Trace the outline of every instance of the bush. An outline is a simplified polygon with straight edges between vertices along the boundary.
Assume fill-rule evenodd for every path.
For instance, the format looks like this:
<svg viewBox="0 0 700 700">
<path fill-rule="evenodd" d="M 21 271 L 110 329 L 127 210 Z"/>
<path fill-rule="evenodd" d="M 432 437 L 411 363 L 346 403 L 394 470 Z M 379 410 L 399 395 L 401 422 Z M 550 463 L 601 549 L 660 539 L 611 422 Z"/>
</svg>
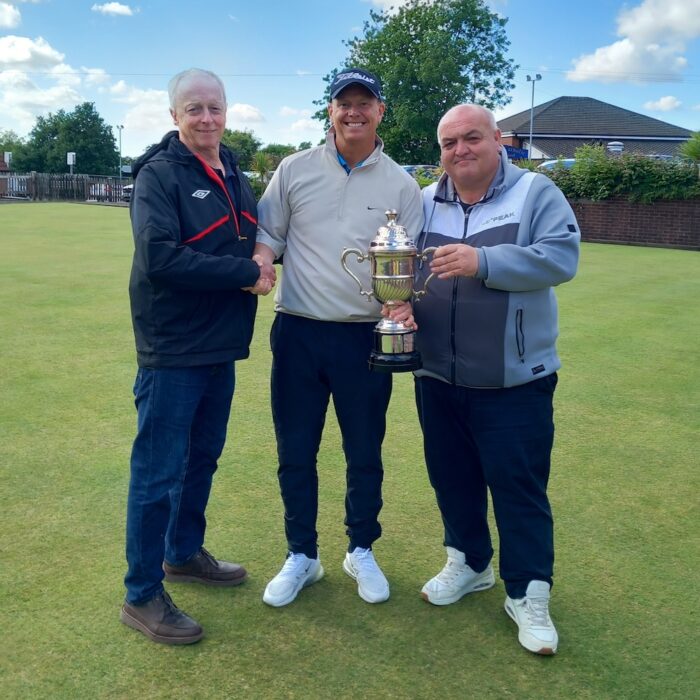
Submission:
<svg viewBox="0 0 700 700">
<path fill-rule="evenodd" d="M 422 189 L 439 179 L 443 171 L 441 167 L 435 166 L 436 167 L 426 168 L 421 167 L 417 168 L 413 174 L 414 179 L 418 182 L 420 188 Z"/>
<path fill-rule="evenodd" d="M 634 154 L 626 154 L 620 157 L 610 157 L 603 146 L 584 145 L 575 151 L 576 163 L 569 169 L 556 167 L 547 174 L 568 198 L 598 201 L 620 196 L 634 202 L 650 203 L 659 200 L 689 199 L 700 197 L 700 182 L 698 178 L 698 166 L 690 162 L 657 160 Z"/>
</svg>

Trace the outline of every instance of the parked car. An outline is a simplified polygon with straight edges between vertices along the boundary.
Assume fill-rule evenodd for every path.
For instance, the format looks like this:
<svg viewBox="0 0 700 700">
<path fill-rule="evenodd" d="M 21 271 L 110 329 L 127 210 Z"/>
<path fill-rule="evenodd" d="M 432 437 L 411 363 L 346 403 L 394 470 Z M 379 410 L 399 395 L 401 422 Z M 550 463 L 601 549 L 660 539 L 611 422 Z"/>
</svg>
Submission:
<svg viewBox="0 0 700 700">
<path fill-rule="evenodd" d="M 549 160 L 542 163 L 537 166 L 537 170 L 548 171 L 552 170 L 559 165 L 564 168 L 567 169 L 571 168 L 574 164 L 576 160 L 575 158 L 568 158 L 564 159 Z"/>
<path fill-rule="evenodd" d="M 430 178 L 437 180 L 441 171 L 438 166 L 425 164 L 415 165 L 410 165 L 402 165 L 401 167 L 412 176 L 421 175 L 419 176 Z"/>
<path fill-rule="evenodd" d="M 121 200 L 126 202 L 130 201 L 133 190 L 133 184 L 123 186 L 122 191 Z"/>
</svg>

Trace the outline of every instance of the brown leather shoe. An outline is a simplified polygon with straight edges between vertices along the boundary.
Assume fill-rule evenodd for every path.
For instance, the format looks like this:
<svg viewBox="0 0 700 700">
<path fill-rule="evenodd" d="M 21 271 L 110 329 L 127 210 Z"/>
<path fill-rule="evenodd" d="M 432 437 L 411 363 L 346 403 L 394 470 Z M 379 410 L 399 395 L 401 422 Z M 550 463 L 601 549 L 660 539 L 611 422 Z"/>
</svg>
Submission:
<svg viewBox="0 0 700 700">
<path fill-rule="evenodd" d="M 197 642 L 205 635 L 201 626 L 194 620 L 177 608 L 167 592 L 163 592 L 143 605 L 135 605 L 125 602 L 121 610 L 120 619 L 122 623 L 139 631 L 155 642 L 166 644 L 189 644 Z"/>
<path fill-rule="evenodd" d="M 163 567 L 165 574 L 165 580 L 169 582 L 196 582 L 212 586 L 233 586 L 241 584 L 247 577 L 247 570 L 242 565 L 216 560 L 203 546 L 199 552 L 192 557 L 184 565 L 176 566 L 164 562 Z"/>
</svg>

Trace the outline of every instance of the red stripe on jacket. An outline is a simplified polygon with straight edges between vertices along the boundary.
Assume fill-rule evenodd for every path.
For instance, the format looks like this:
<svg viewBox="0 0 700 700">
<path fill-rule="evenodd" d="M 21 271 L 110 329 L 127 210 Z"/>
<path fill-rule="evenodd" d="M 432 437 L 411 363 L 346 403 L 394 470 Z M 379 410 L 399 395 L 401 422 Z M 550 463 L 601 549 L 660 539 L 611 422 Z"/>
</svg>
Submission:
<svg viewBox="0 0 700 700">
<path fill-rule="evenodd" d="M 219 185 L 224 193 L 230 205 L 237 234 L 241 240 L 245 240 L 248 238 L 241 235 L 240 227 L 237 214 L 235 208 L 225 184 L 216 172 L 202 157 L 195 153 L 195 156 L 200 162 L 204 168 L 207 175 Z"/>
<path fill-rule="evenodd" d="M 227 214 L 214 223 L 210 226 L 205 229 L 194 236 L 182 242 L 185 243 L 190 243 L 194 241 L 198 240 L 206 236 L 212 231 L 225 223 L 230 220 L 230 215 Z"/>
</svg>

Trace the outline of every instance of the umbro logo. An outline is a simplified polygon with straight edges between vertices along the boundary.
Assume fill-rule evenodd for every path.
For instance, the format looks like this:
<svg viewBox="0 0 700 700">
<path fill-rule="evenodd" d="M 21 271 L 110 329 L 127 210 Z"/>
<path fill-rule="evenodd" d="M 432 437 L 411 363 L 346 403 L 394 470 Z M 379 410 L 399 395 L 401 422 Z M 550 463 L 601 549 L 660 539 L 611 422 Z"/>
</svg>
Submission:
<svg viewBox="0 0 700 700">
<path fill-rule="evenodd" d="M 198 190 L 192 193 L 192 197 L 203 199 L 209 195 L 210 194 L 210 190 Z"/>
</svg>

